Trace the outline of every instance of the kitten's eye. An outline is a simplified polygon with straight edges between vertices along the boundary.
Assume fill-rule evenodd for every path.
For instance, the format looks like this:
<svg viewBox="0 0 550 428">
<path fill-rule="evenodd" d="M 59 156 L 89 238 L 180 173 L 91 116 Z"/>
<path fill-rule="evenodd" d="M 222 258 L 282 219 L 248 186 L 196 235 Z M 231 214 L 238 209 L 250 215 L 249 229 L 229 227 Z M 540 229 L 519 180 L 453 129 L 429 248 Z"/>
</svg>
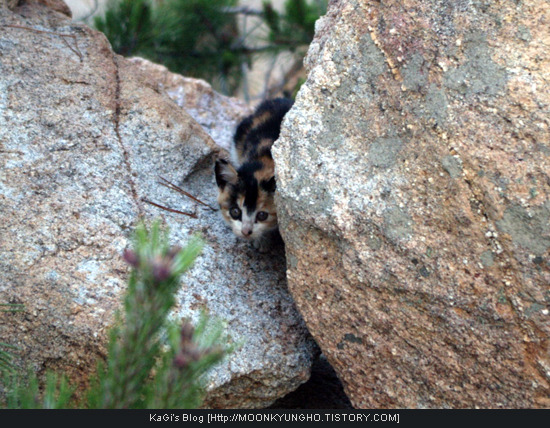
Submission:
<svg viewBox="0 0 550 428">
<path fill-rule="evenodd" d="M 238 220 L 241 216 L 241 211 L 239 208 L 235 207 L 230 210 L 230 215 L 233 219 Z"/>
<path fill-rule="evenodd" d="M 264 211 L 261 211 L 257 213 L 256 219 L 259 221 L 265 221 L 268 217 L 268 213 Z"/>
</svg>

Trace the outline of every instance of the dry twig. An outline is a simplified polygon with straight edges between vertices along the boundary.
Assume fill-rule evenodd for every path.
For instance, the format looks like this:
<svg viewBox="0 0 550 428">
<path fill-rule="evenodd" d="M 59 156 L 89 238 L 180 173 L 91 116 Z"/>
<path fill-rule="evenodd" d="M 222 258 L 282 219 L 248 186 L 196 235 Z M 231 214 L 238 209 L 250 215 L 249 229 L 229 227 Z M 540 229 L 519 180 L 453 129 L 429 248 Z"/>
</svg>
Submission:
<svg viewBox="0 0 550 428">
<path fill-rule="evenodd" d="M 148 200 L 145 198 L 141 198 L 142 201 L 162 209 L 167 211 L 184 215 L 194 218 L 198 218 L 196 214 L 194 213 L 190 213 L 181 211 L 166 207 Z"/>
<path fill-rule="evenodd" d="M 184 195 L 205 206 L 214 211 L 217 211 L 217 209 L 204 202 L 190 194 L 174 184 L 162 177 L 158 177 L 162 180 L 159 184 L 163 185 Z"/>
<path fill-rule="evenodd" d="M 170 189 L 178 192 L 205 206 L 214 211 L 218 210 L 204 202 L 182 189 L 178 186 L 174 184 L 162 177 L 158 177 L 160 178 L 159 184 L 160 184 Z M 171 212 L 188 216 L 194 218 L 198 218 L 197 214 L 193 213 L 185 212 L 170 208 L 164 206 L 151 201 L 145 198 L 141 198 L 142 201 L 162 209 Z"/>
</svg>

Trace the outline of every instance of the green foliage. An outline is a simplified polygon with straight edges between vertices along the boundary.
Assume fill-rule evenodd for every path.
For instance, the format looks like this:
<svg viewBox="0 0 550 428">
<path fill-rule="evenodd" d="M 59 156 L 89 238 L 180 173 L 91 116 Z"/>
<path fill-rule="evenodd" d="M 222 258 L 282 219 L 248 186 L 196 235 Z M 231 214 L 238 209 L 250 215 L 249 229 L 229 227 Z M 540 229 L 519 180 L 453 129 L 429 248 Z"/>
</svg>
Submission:
<svg viewBox="0 0 550 428">
<path fill-rule="evenodd" d="M 258 36 L 259 30 L 242 34 L 238 22 L 239 13 L 234 10 L 239 0 L 164 0 L 158 3 L 147 0 L 111 0 L 104 17 L 95 17 L 95 27 L 105 33 L 116 52 L 126 56 L 137 55 L 165 65 L 174 72 L 207 80 L 220 92 L 232 94 L 239 85 L 243 76 L 242 64 L 251 64 L 255 55 L 274 55 L 286 50 L 294 52 L 299 51 L 302 56 L 314 35 L 314 23 L 319 16 L 326 11 L 327 0 L 286 0 L 284 13 L 277 12 L 269 1 L 264 1 L 263 10 L 255 13 L 267 27 L 269 32 L 267 37 Z"/>
<path fill-rule="evenodd" d="M 16 349 L 16 347 L 7 343 L 0 342 L 0 375 L 6 372 L 11 372 L 14 370 L 13 361 L 13 355 L 5 349 Z M 23 310 L 23 305 L 19 304 L 0 304 L 0 312 L 18 312 Z"/>
<path fill-rule="evenodd" d="M 15 346 L 6 343 L 0 342 L 0 373 L 12 371 L 13 369 L 13 356 L 10 352 L 4 349 L 16 349 Z"/>
<path fill-rule="evenodd" d="M 148 408 L 197 408 L 200 404 L 204 388 L 200 381 L 205 373 L 223 357 L 224 351 L 218 344 L 223 342 L 223 329 L 221 323 L 215 324 L 209 323 L 207 318 L 203 313 L 193 333 L 189 323 L 180 328 L 174 324 L 167 329 L 167 338 L 170 345 L 167 352 L 162 355 L 162 361 L 158 366 L 154 377 L 150 383 L 144 390 L 145 400 Z M 191 345 L 191 339 L 195 343 Z"/>
<path fill-rule="evenodd" d="M 106 35 L 116 52 L 124 56 L 138 55 L 165 65 L 171 70 L 185 75 L 199 77 L 211 81 L 226 92 L 233 91 L 238 84 L 241 74 L 240 65 L 243 60 L 243 53 L 234 47 L 239 36 L 236 15 L 223 12 L 224 8 L 235 6 L 237 0 L 167 0 L 153 4 L 150 0 L 110 0 L 104 17 L 95 17 L 94 26 Z"/>
<path fill-rule="evenodd" d="M 98 363 L 97 371 L 84 395 L 85 400 L 73 404 L 77 407 L 94 408 L 188 408 L 197 407 L 201 402 L 204 389 L 204 374 L 230 351 L 221 323 L 213 321 L 203 314 L 194 328 L 188 320 L 179 325 L 167 318 L 175 302 L 175 294 L 179 287 L 181 275 L 190 267 L 202 248 L 202 241 L 194 237 L 184 250 L 169 247 L 167 231 L 162 231 L 158 223 L 154 223 L 149 232 L 142 224 L 136 229 L 134 250 L 127 250 L 123 257 L 132 267 L 122 312 L 117 314 L 115 324 L 111 329 L 106 361 Z M 65 377 L 47 373 L 43 389 L 39 388 L 39 378 L 32 372 L 24 381 L 13 371 L 4 376 L 7 393 L 6 406 L 10 408 L 65 408 L 70 406 L 74 390 Z"/>
<path fill-rule="evenodd" d="M 110 0 L 104 17 L 95 17 L 94 24 L 97 29 L 105 34 L 117 52 L 122 55 L 127 56 L 135 55 L 140 52 L 149 47 L 153 34 L 153 22 L 151 14 L 151 5 L 149 0 Z"/>
<path fill-rule="evenodd" d="M 241 75 L 240 65 L 244 59 L 243 52 L 237 48 L 239 35 L 236 16 L 224 12 L 225 9 L 236 5 L 237 0 L 167 0 L 156 7 L 156 22 L 155 53 L 150 58 L 156 62 L 162 63 L 170 69 L 185 75 L 203 78 L 214 83 L 225 92 L 233 92 L 237 86 Z"/>
<path fill-rule="evenodd" d="M 14 372 L 13 372 L 6 376 L 5 380 L 8 390 L 6 407 L 13 409 L 63 409 L 71 407 L 70 403 L 74 392 L 74 388 L 70 386 L 68 380 L 64 375 L 60 377 L 51 372 L 47 372 L 43 391 L 40 390 L 38 377 L 33 373 L 27 374 L 26 381 Z"/>
<path fill-rule="evenodd" d="M 306 48 L 314 37 L 315 22 L 322 14 L 326 12 L 327 0 L 316 1 L 314 0 L 310 3 L 305 0 L 287 0 L 284 5 L 284 13 L 279 13 L 274 9 L 269 1 L 264 1 L 263 5 L 264 15 L 268 26 L 270 30 L 269 39 L 278 46 L 283 47 L 289 50 L 295 50 L 299 48 Z"/>
<path fill-rule="evenodd" d="M 23 311 L 24 309 L 24 305 L 18 304 L 0 304 L 0 312 L 16 312 Z"/>
<path fill-rule="evenodd" d="M 305 82 L 305 78 L 299 78 L 292 94 L 291 95 L 292 98 L 295 99 L 299 90 L 301 87 Z"/>
<path fill-rule="evenodd" d="M 273 39 L 275 34 L 279 34 L 281 30 L 280 25 L 280 15 L 273 7 L 271 2 L 264 0 L 263 3 L 263 7 L 264 19 L 266 24 L 271 32 L 270 38 Z"/>
</svg>

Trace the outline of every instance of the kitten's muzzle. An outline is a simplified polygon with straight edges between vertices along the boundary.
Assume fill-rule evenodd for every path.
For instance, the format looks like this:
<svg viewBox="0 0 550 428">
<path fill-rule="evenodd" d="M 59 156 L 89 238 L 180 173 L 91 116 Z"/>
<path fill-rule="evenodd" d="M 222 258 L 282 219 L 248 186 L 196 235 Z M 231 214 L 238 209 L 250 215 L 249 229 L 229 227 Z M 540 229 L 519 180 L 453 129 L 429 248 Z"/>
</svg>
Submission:
<svg viewBox="0 0 550 428">
<path fill-rule="evenodd" d="M 251 236 L 253 232 L 252 228 L 244 227 L 241 230 L 242 235 L 246 238 L 250 237 Z"/>
</svg>

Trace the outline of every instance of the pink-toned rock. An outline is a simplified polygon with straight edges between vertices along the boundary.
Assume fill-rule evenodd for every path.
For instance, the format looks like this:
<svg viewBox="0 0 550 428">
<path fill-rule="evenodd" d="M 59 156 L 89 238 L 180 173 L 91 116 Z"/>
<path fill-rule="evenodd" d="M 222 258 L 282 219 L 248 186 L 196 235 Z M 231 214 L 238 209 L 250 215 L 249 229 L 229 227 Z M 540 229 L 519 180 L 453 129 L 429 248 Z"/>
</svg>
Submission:
<svg viewBox="0 0 550 428">
<path fill-rule="evenodd" d="M 72 13 L 70 9 L 67 5 L 63 0 L 0 0 L 0 7 L 6 7 L 13 10 L 17 7 L 22 7 L 20 8 L 29 7 L 34 7 L 39 4 L 44 6 L 50 9 L 61 13 L 66 16 L 71 17 Z"/>
<path fill-rule="evenodd" d="M 327 15 L 318 22 L 306 62 L 310 74 L 284 124 L 281 137 L 274 146 L 281 231 L 286 244 L 289 288 L 312 334 L 341 378 L 354 407 L 550 407 L 550 253 L 550 52 L 550 5 L 547 1 L 515 2 L 374 1 L 332 0 Z"/>
</svg>

